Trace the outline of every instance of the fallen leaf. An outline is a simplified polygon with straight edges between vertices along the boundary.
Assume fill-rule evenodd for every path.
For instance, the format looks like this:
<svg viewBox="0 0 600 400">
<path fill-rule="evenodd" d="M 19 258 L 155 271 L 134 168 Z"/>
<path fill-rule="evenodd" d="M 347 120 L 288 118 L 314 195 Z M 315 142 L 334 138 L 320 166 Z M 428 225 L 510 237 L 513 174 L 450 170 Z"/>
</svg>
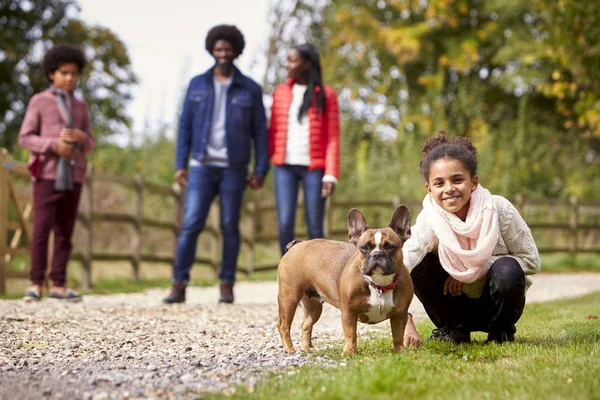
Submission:
<svg viewBox="0 0 600 400">
<path fill-rule="evenodd" d="M 589 320 L 598 320 L 599 318 L 599 316 L 594 315 L 590 315 L 586 318 Z"/>
</svg>

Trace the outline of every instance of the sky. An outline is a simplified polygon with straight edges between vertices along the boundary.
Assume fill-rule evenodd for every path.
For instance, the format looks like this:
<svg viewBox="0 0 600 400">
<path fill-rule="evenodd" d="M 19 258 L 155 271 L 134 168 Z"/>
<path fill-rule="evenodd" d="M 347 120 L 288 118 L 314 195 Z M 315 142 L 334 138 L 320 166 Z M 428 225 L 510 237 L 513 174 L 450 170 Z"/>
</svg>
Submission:
<svg viewBox="0 0 600 400">
<path fill-rule="evenodd" d="M 190 78 L 205 71 L 213 65 L 213 58 L 204 50 L 204 40 L 209 29 L 217 24 L 234 24 L 244 33 L 246 44 L 244 52 L 236 61 L 236 65 L 246 74 L 261 83 L 264 72 L 264 64 L 262 54 L 268 32 L 266 21 L 269 0 L 78 0 L 81 8 L 80 19 L 91 25 L 99 25 L 113 31 L 127 47 L 134 71 L 139 79 L 139 84 L 131 90 L 134 96 L 127 109 L 134 122 L 134 132 L 143 133 L 145 126 L 156 127 L 162 122 L 174 125 L 181 93 L 186 88 Z"/>
</svg>

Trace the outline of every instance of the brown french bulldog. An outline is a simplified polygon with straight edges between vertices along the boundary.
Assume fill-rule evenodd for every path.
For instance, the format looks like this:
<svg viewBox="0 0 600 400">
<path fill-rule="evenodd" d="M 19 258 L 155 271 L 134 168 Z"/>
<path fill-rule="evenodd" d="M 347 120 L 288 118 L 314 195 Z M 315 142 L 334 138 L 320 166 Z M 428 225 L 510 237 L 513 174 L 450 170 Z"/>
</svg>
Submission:
<svg viewBox="0 0 600 400">
<path fill-rule="evenodd" d="M 304 311 L 304 319 L 302 323 L 302 351 L 313 350 L 311 339 L 313 325 L 318 321 L 322 312 L 322 303 L 326 302 L 341 310 L 344 335 L 344 353 L 357 354 L 357 321 L 373 325 L 390 318 L 395 353 L 402 349 L 409 306 L 413 297 L 413 285 L 408 271 L 403 263 L 402 245 L 410 236 L 410 213 L 406 205 L 400 205 L 394 213 L 387 228 L 370 230 L 362 213 L 355 208 L 348 212 L 348 234 L 350 243 L 321 239 L 290 243 L 289 249 L 280 261 L 278 268 L 278 296 L 279 318 L 278 327 L 284 350 L 289 353 L 295 351 L 290 336 L 290 330 L 297 306 L 301 301 Z"/>
</svg>

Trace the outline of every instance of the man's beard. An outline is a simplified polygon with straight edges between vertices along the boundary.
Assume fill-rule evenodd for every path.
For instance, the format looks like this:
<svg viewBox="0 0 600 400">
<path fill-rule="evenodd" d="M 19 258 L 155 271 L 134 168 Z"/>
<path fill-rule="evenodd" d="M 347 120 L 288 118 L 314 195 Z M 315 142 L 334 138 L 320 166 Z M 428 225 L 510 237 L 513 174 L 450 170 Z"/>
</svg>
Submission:
<svg viewBox="0 0 600 400">
<path fill-rule="evenodd" d="M 227 62 L 221 63 L 217 62 L 216 67 L 221 73 L 227 74 L 231 72 L 233 68 L 233 61 L 229 61 Z"/>
</svg>

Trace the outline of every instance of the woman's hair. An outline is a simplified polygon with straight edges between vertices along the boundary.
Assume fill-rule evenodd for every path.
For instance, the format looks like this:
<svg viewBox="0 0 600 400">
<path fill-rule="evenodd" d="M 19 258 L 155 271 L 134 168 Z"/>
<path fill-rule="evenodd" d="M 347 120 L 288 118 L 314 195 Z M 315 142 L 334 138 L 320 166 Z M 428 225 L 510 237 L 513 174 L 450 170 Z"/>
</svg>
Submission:
<svg viewBox="0 0 600 400">
<path fill-rule="evenodd" d="M 452 138 L 447 136 L 445 131 L 441 130 L 436 137 L 426 140 L 422 147 L 423 154 L 420 166 L 425 181 L 429 181 L 430 168 L 431 164 L 436 161 L 442 159 L 454 159 L 460 161 L 468 171 L 471 176 L 477 175 L 477 150 L 468 137 L 461 136 Z"/>
<path fill-rule="evenodd" d="M 224 40 L 231 44 L 237 57 L 242 54 L 245 47 L 245 42 L 244 37 L 240 30 L 235 25 L 217 25 L 210 29 L 205 40 L 205 49 L 212 55 L 214 46 L 218 40 Z"/>
<path fill-rule="evenodd" d="M 75 46 L 64 44 L 58 44 L 48 51 L 45 55 L 42 63 L 43 71 L 49 82 L 52 82 L 49 75 L 53 73 L 63 65 L 69 63 L 73 63 L 77 65 L 81 74 L 86 64 L 85 56 L 82 50 Z"/>
<path fill-rule="evenodd" d="M 308 86 L 298 113 L 298 120 L 300 121 L 307 113 L 314 100 L 315 92 L 315 87 L 320 89 L 317 95 L 316 105 L 317 109 L 323 113 L 325 112 L 325 96 L 323 84 L 322 73 L 319 55 L 313 46 L 309 44 L 302 44 L 294 47 L 298 52 L 301 58 L 310 62 L 310 67 L 308 71 Z"/>
</svg>

